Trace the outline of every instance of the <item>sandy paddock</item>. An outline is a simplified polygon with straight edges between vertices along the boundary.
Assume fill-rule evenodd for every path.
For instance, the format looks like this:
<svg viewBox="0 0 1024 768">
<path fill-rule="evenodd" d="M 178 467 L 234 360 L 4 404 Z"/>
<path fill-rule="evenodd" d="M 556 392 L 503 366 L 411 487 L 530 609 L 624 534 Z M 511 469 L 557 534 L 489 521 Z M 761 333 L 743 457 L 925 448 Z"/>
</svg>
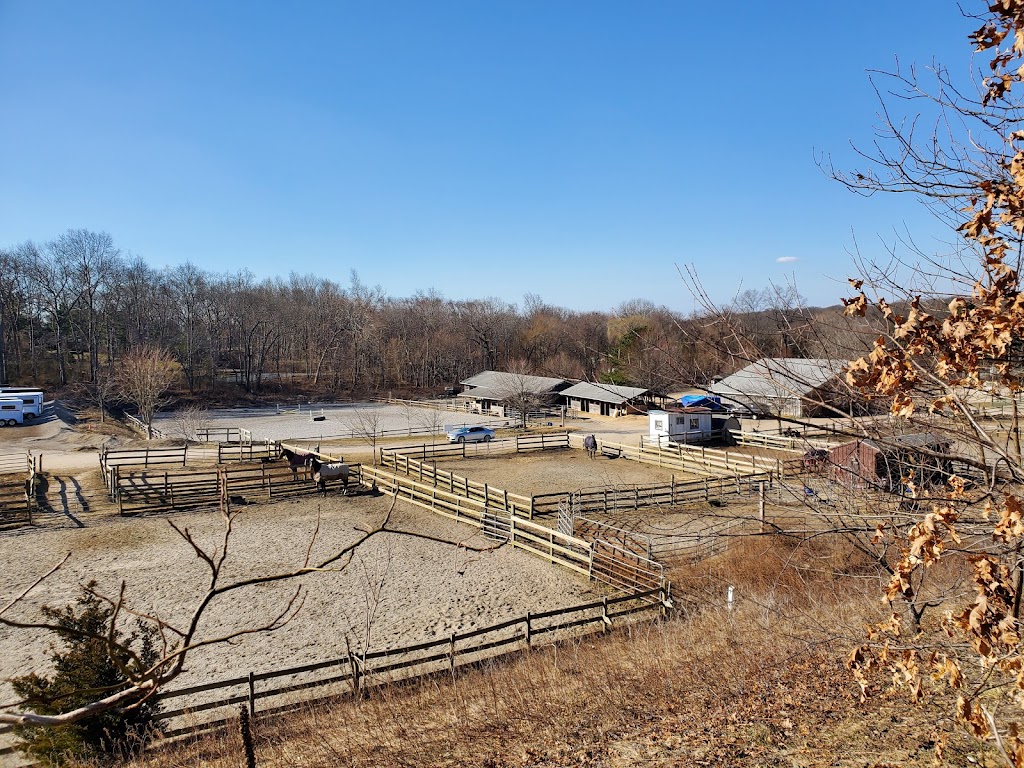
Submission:
<svg viewBox="0 0 1024 768">
<path fill-rule="evenodd" d="M 229 646 L 215 646 L 196 653 L 174 687 L 334 658 L 344 654 L 346 636 L 355 648 L 363 647 L 369 615 L 369 646 L 373 649 L 399 647 L 537 611 L 577 604 L 593 596 L 587 582 L 573 573 L 506 546 L 485 553 L 399 534 L 381 534 L 363 546 L 349 568 L 303 577 L 306 601 L 294 622 L 272 634 L 247 636 Z M 209 546 L 219 542 L 222 522 L 214 511 L 104 521 L 82 529 L 36 530 L 0 535 L 0 599 L 5 603 L 70 550 L 70 562 L 32 593 L 16 615 L 32 617 L 40 605 L 64 606 L 76 597 L 78 584 L 94 578 L 102 589 L 114 593 L 123 578 L 131 606 L 182 622 L 204 589 L 205 567 L 167 524 L 167 517 L 188 528 Z M 390 497 L 334 497 L 322 500 L 303 499 L 245 508 L 237 517 L 225 576 L 234 577 L 280 572 L 301 563 L 320 514 L 320 529 L 313 551 L 313 562 L 328 556 L 380 521 L 392 504 Z M 283 608 L 296 582 L 245 589 L 214 604 L 201 627 L 200 637 L 218 636 L 233 629 L 257 624 Z M 43 668 L 49 639 L 37 632 L 0 629 L 0 679 Z M 494 545 L 472 529 L 399 502 L 394 509 L 392 526 L 478 547 Z M 375 611 L 371 592 L 379 588 L 380 599 Z M 11 693 L 5 682 L 0 697 L 7 700 Z"/>
<path fill-rule="evenodd" d="M 409 434 L 409 439 L 422 440 L 424 434 L 441 433 L 446 426 L 484 424 L 496 428 L 511 424 L 510 420 L 463 411 L 446 411 L 402 405 L 366 403 L 333 403 L 305 405 L 297 413 L 296 404 L 283 405 L 280 413 L 275 407 L 211 409 L 204 414 L 204 426 L 212 428 L 238 427 L 251 430 L 255 440 L 318 440 L 364 434 L 374 431 L 396 439 Z M 183 437 L 178 412 L 157 413 L 153 423 L 171 438 Z M 324 417 L 324 421 L 312 421 L 313 414 Z"/>
<path fill-rule="evenodd" d="M 583 450 L 566 450 L 470 457 L 463 459 L 437 459 L 437 467 L 480 482 L 486 482 L 511 493 L 530 495 L 616 485 L 647 485 L 669 483 L 674 475 L 677 482 L 696 479 L 696 476 L 622 458 L 610 458 L 600 455 L 591 460 Z"/>
</svg>

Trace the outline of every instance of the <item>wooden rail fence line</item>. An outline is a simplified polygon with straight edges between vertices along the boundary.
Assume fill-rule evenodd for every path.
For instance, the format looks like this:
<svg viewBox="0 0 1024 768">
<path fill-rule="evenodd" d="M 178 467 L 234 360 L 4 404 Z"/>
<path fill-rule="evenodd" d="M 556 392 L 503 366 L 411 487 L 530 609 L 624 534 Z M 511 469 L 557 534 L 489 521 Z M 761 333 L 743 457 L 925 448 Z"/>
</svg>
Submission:
<svg viewBox="0 0 1024 768">
<path fill-rule="evenodd" d="M 678 445 L 662 447 L 655 445 L 634 446 L 598 440 L 598 451 L 604 455 L 613 458 L 623 458 L 664 468 L 675 469 L 704 477 L 739 476 L 768 472 L 777 476 L 788 468 L 792 470 L 803 467 L 801 463 L 784 464 L 780 460 L 759 458 L 701 446 Z M 576 443 L 582 448 L 582 438 L 573 434 L 571 442 Z"/>
<path fill-rule="evenodd" d="M 669 483 L 645 485 L 609 486 L 546 494 L 536 494 L 532 497 L 534 516 L 541 516 L 557 514 L 559 503 L 571 496 L 578 502 L 578 512 L 610 512 L 618 510 L 635 510 L 649 506 L 669 506 L 698 501 L 710 502 L 731 495 L 750 495 L 755 494 L 759 483 L 764 482 L 770 487 L 773 480 L 771 472 L 756 474 L 710 477 L 689 481 L 677 481 L 673 478 Z"/>
<path fill-rule="evenodd" d="M 164 470 L 122 471 L 119 465 L 111 469 L 112 496 L 121 515 L 174 509 L 191 509 L 218 505 L 222 493 L 243 497 L 247 503 L 270 501 L 279 498 L 317 493 L 317 485 L 300 479 L 296 480 L 289 466 L 260 463 L 255 465 L 223 465 L 207 470 L 186 469 L 177 471 Z M 359 475 L 359 464 L 351 468 L 357 479 Z"/>
<path fill-rule="evenodd" d="M 101 449 L 99 460 L 105 485 L 110 491 L 112 470 L 121 466 L 135 467 L 166 466 L 171 465 L 183 467 L 194 465 L 270 460 L 279 459 L 281 447 L 277 442 L 251 442 L 245 443 L 222 443 L 165 447 L 147 447 L 113 450 Z"/>
<path fill-rule="evenodd" d="M 211 700 L 186 703 L 179 707 L 158 712 L 155 718 L 159 723 L 247 703 L 251 716 L 256 714 L 258 701 L 334 686 L 342 691 L 276 704 L 259 710 L 264 716 L 284 712 L 320 699 L 332 699 L 342 695 L 365 695 L 382 686 L 427 678 L 440 672 L 452 673 L 457 669 L 520 653 L 562 641 L 561 633 L 571 632 L 572 637 L 607 631 L 623 624 L 627 618 L 654 612 L 663 617 L 673 609 L 671 583 L 667 583 L 643 593 L 611 597 L 571 607 L 527 614 L 486 627 L 404 647 L 348 654 L 342 657 L 289 668 L 257 673 L 161 692 L 155 697 L 158 704 L 189 698 L 213 691 L 236 691 L 231 695 Z M 207 731 L 235 720 L 236 714 L 233 709 L 229 714 L 199 722 L 187 722 L 162 729 L 163 738 L 173 738 Z M 13 744 L 0 747 L 0 756 L 17 751 Z M 13 734 L 13 726 L 0 726 L 0 736 Z M 262 685 L 283 678 L 293 678 L 284 684 Z M 322 673 L 314 679 L 301 678 L 312 673 Z"/>
<path fill-rule="evenodd" d="M 429 484 L 437 488 L 447 489 L 449 493 L 456 494 L 483 502 L 486 507 L 494 507 L 528 519 L 533 519 L 532 498 L 512 493 L 468 478 L 436 467 L 436 463 L 429 464 L 405 454 L 382 450 L 380 457 L 382 465 L 416 479 L 421 483 Z"/>
<path fill-rule="evenodd" d="M 234 695 L 192 703 L 159 712 L 156 720 L 166 721 L 243 703 L 247 704 L 251 714 L 256 714 L 258 701 L 330 686 L 341 687 L 341 691 L 326 696 L 337 696 L 341 692 L 352 695 L 368 692 L 379 686 L 409 681 L 529 650 L 560 641 L 559 634 L 568 633 L 573 637 L 598 631 L 604 632 L 639 614 L 654 613 L 664 617 L 673 607 L 670 583 L 666 582 L 641 592 L 611 597 L 575 606 L 528 614 L 491 625 L 404 647 L 353 653 L 329 660 L 283 669 L 237 677 L 164 692 L 155 696 L 158 703 L 197 697 L 204 693 L 236 689 Z M 234 717 L 234 712 L 227 717 L 165 730 L 165 735 L 176 736 L 208 729 Z M 262 710 L 268 713 L 294 707 L 298 701 Z M 292 678 L 283 684 L 277 683 L 283 678 Z M 312 680 L 307 676 L 318 673 Z"/>
<path fill-rule="evenodd" d="M 534 435 L 517 435 L 512 437 L 496 439 L 489 441 L 454 443 L 443 442 L 405 446 L 382 448 L 381 452 L 395 453 L 411 457 L 417 457 L 421 460 L 440 457 L 462 458 L 493 453 L 516 453 L 565 449 L 570 447 L 570 437 L 568 433 L 543 433 Z"/>
<path fill-rule="evenodd" d="M 738 430 L 730 430 L 730 434 L 737 444 L 764 447 L 803 454 L 810 449 L 820 449 L 829 450 L 841 443 L 828 440 L 821 437 L 800 436 L 796 437 L 759 432 L 753 432 Z"/>
</svg>

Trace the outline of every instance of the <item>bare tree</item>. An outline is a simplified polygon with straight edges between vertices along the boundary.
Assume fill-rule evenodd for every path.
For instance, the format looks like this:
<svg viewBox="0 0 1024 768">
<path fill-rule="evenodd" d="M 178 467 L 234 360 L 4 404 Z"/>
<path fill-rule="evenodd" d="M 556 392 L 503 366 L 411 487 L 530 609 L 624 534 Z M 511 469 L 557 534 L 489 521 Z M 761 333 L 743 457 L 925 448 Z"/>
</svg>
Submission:
<svg viewBox="0 0 1024 768">
<path fill-rule="evenodd" d="M 378 463 L 377 444 L 383 433 L 384 415 L 381 408 L 374 405 L 366 406 L 361 404 L 349 412 L 345 420 L 355 437 L 370 446 L 373 456 L 372 460 L 375 467 Z"/>
<path fill-rule="evenodd" d="M 178 430 L 186 441 L 196 442 L 200 440 L 199 433 L 210 425 L 209 411 L 201 405 L 190 405 L 176 412 L 175 421 Z"/>
<path fill-rule="evenodd" d="M 120 361 L 117 374 L 118 388 L 122 397 L 137 408 L 141 419 L 147 428 L 147 438 L 152 438 L 152 421 L 156 412 L 169 401 L 164 396 L 177 375 L 177 364 L 173 357 L 161 348 L 149 345 L 141 345 L 127 352 Z"/>
<path fill-rule="evenodd" d="M 508 372 L 500 372 L 494 387 L 495 394 L 506 407 L 513 410 L 522 428 L 526 429 L 530 412 L 550 403 L 553 395 L 543 380 L 528 373 L 528 365 L 523 361 L 513 362 Z"/>
</svg>

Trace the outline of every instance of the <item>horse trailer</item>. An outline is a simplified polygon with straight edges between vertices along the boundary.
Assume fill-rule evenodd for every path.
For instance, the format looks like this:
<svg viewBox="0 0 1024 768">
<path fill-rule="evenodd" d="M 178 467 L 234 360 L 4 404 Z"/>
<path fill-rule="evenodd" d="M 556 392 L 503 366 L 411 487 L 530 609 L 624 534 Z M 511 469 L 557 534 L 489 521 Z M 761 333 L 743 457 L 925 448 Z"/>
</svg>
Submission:
<svg viewBox="0 0 1024 768">
<path fill-rule="evenodd" d="M 41 389 L 36 388 L 0 386 L 0 398 L 7 399 L 20 399 L 23 404 L 23 418 L 29 420 L 42 416 L 43 411 L 44 395 Z"/>
<path fill-rule="evenodd" d="M 15 426 L 24 423 L 24 404 L 20 398 L 4 398 L 0 397 L 0 426 Z"/>
</svg>

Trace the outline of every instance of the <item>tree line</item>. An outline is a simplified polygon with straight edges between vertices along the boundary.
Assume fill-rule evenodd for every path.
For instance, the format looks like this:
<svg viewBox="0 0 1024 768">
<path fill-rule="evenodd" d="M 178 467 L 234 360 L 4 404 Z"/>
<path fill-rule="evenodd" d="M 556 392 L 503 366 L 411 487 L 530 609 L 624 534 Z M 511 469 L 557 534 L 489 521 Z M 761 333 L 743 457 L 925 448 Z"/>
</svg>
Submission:
<svg viewBox="0 0 1024 768">
<path fill-rule="evenodd" d="M 179 363 L 181 389 L 200 394 L 231 383 L 254 395 L 272 389 L 344 393 L 436 390 L 487 368 L 661 389 L 701 384 L 739 368 L 744 358 L 763 354 L 800 357 L 825 354 L 820 332 L 814 325 L 826 314 L 831 324 L 841 314 L 834 310 L 808 310 L 794 289 L 747 290 L 736 296 L 726 312 L 684 314 L 640 300 L 630 300 L 611 312 L 571 310 L 546 304 L 540 297 L 528 293 L 521 306 L 496 298 L 453 301 L 433 291 L 402 298 L 389 297 L 380 287 L 365 286 L 354 269 L 347 285 L 307 273 L 259 280 L 246 271 L 230 274 L 210 272 L 189 262 L 159 271 L 139 256 L 123 252 L 109 233 L 72 228 L 45 243 L 26 242 L 0 250 L 0 383 L 30 383 L 61 388 L 78 383 L 101 389 L 126 353 L 140 344 L 165 350 Z"/>
</svg>

